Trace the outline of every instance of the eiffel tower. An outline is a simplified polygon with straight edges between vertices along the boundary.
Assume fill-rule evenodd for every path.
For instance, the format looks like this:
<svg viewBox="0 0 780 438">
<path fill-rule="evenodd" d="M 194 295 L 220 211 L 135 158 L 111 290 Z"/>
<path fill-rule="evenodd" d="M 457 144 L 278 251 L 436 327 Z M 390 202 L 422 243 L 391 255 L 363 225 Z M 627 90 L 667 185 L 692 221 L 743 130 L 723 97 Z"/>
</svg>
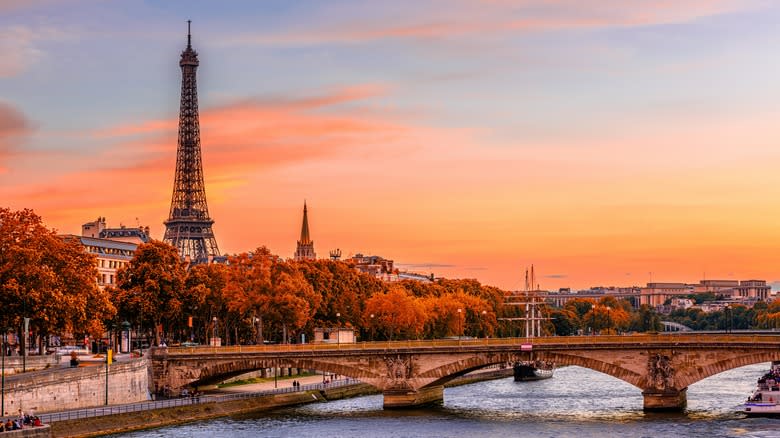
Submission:
<svg viewBox="0 0 780 438">
<path fill-rule="evenodd" d="M 180 65 L 182 72 L 181 101 L 175 179 L 169 217 L 165 222 L 166 230 L 163 240 L 177 248 L 182 258 L 189 258 L 192 263 L 208 262 L 210 258 L 220 255 L 212 227 L 214 221 L 210 218 L 206 201 L 201 154 L 197 93 L 196 72 L 199 62 L 191 43 L 190 21 L 188 19 L 188 45 L 181 55 Z"/>
</svg>

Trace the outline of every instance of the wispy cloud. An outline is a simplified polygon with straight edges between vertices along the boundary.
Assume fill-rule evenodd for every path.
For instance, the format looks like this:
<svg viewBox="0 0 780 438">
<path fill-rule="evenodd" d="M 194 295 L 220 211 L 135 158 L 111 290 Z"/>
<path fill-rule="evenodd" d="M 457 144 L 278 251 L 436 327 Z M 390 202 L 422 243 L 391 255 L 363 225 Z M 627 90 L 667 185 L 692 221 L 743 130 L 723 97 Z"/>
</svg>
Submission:
<svg viewBox="0 0 780 438">
<path fill-rule="evenodd" d="M 500 34 L 522 32 L 526 33 L 643 26 L 685 23 L 706 17 L 760 7 L 767 3 L 762 0 L 691 0 L 683 2 L 664 0 L 649 0 L 641 2 L 588 2 L 586 6 L 581 0 L 529 0 L 525 1 L 481 0 L 463 0 L 430 5 L 416 3 L 414 10 L 402 10 L 388 18 L 378 21 L 374 18 L 357 19 L 353 17 L 345 18 L 344 22 L 291 31 L 235 34 L 224 37 L 217 42 L 223 45 L 288 45 L 297 46 L 362 43 L 379 40 L 440 41 L 465 37 L 482 37 Z M 428 10 L 433 13 L 417 13 L 421 10 Z"/>
<path fill-rule="evenodd" d="M 65 30 L 48 25 L 26 25 L 16 25 L 0 26 L 0 78 L 17 76 L 24 72 L 46 53 L 41 47 L 43 43 L 51 41 L 60 41 L 77 38 L 76 32 L 71 30 Z"/>
<path fill-rule="evenodd" d="M 20 143 L 32 130 L 32 125 L 22 112 L 10 104 L 0 101 L 0 174 L 6 171 L 6 164 L 12 155 L 16 153 Z"/>
</svg>

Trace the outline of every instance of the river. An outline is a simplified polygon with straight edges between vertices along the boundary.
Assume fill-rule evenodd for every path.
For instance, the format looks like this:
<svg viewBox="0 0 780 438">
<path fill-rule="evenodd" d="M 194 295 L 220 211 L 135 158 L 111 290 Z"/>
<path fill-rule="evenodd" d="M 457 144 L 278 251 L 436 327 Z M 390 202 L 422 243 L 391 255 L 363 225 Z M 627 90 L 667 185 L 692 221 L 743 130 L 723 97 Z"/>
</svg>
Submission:
<svg viewBox="0 0 780 438">
<path fill-rule="evenodd" d="M 768 363 L 734 369 L 706 379 L 689 387 L 687 412 L 678 414 L 652 414 L 642 412 L 642 397 L 639 389 L 607 375 L 579 367 L 568 367 L 557 370 L 554 378 L 542 381 L 516 383 L 510 378 L 445 389 L 445 401 L 441 407 L 406 411 L 386 411 L 382 409 L 382 397 L 377 395 L 283 409 L 240 418 L 226 418 L 119 435 L 124 438 L 168 437 L 172 436 L 213 438 L 218 437 L 429 437 L 602 437 L 609 436 L 632 437 L 780 437 L 780 418 L 747 418 L 739 412 L 740 406 L 754 388 L 757 379 L 770 368 Z"/>
</svg>

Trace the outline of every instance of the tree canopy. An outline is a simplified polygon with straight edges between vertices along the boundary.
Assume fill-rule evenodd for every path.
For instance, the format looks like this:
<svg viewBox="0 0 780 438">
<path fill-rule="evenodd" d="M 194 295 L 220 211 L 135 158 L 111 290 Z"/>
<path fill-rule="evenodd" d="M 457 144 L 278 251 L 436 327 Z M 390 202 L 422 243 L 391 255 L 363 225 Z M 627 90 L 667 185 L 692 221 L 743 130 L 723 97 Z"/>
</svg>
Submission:
<svg viewBox="0 0 780 438">
<path fill-rule="evenodd" d="M 41 218 L 29 209 L 15 211 L 0 207 L 0 305 L 3 310 L 1 324 L 21 332 L 23 317 L 29 317 L 31 330 L 41 335 L 66 332 L 77 333 L 102 334 L 105 327 L 104 322 L 112 319 L 116 311 L 109 298 L 108 294 L 98 288 L 96 280 L 98 274 L 95 257 L 85 251 L 78 239 L 65 236 L 59 236 L 43 224 Z"/>
</svg>

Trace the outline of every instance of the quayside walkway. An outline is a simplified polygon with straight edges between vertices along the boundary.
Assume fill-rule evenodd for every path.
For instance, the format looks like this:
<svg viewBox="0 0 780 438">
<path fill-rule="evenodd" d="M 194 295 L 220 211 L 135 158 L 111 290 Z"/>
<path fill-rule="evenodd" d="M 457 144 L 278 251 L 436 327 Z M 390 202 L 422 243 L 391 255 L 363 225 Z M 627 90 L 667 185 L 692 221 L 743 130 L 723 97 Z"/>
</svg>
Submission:
<svg viewBox="0 0 780 438">
<path fill-rule="evenodd" d="M 302 385 L 298 387 L 287 386 L 287 387 L 248 392 L 234 392 L 222 394 L 211 394 L 192 397 L 182 397 L 152 401 L 109 406 L 40 414 L 38 416 L 44 424 L 50 424 L 55 422 L 93 418 L 103 416 L 145 411 L 209 403 L 220 403 L 230 401 L 281 394 L 286 394 L 298 392 L 319 391 L 358 384 L 354 379 L 337 379 L 326 384 L 320 383 Z"/>
<path fill-rule="evenodd" d="M 780 359 L 780 334 L 699 333 L 676 333 L 603 336 L 589 336 L 369 342 L 349 344 L 312 344 L 218 347 L 155 348 L 150 351 L 154 389 L 170 388 L 175 392 L 187 387 L 214 383 L 236 375 L 259 369 L 284 368 L 315 369 L 353 378 L 374 386 L 383 392 L 385 408 L 407 407 L 442 401 L 443 385 L 456 377 L 487 366 L 524 360 L 546 360 L 560 365 L 577 365 L 614 376 L 639 388 L 644 396 L 644 408 L 648 410 L 677 410 L 685 408 L 687 387 L 697 381 L 732 368 Z"/>
</svg>

